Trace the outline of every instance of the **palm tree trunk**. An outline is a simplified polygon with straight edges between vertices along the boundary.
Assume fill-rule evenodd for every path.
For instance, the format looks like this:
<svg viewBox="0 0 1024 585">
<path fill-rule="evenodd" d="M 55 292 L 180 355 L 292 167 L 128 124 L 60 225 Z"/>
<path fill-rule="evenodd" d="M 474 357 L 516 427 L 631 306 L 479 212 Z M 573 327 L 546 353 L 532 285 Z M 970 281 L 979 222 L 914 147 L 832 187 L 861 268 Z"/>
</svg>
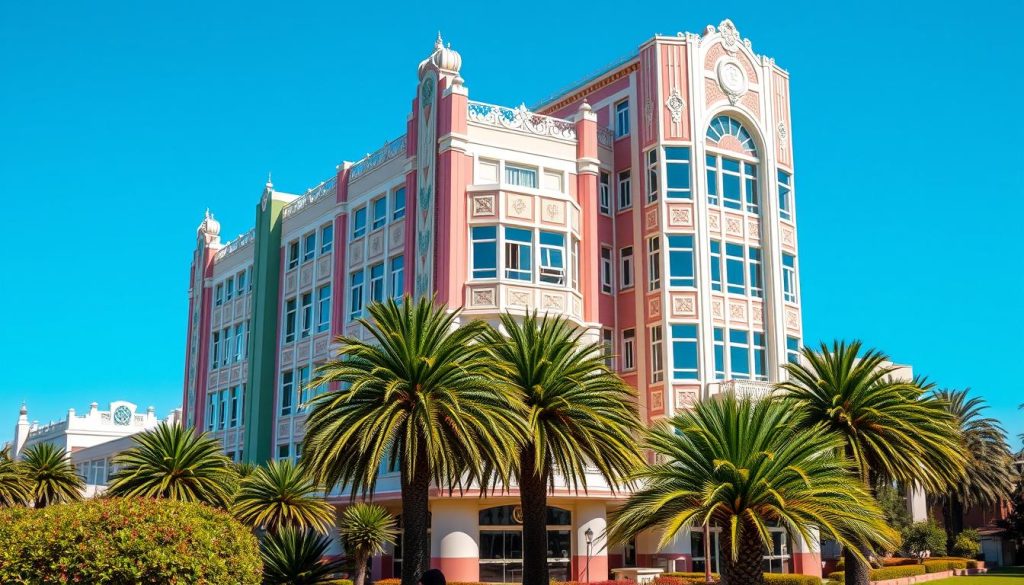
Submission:
<svg viewBox="0 0 1024 585">
<path fill-rule="evenodd" d="M 402 515 L 404 538 L 403 537 L 401 585 L 416 585 L 422 574 L 429 566 L 430 543 L 429 538 L 429 510 L 430 470 L 425 448 L 419 447 L 413 469 L 409 469 L 411 463 L 404 458 L 401 463 L 402 487 Z"/>
<path fill-rule="evenodd" d="M 722 551 L 720 551 L 722 572 L 722 585 L 764 585 L 763 560 L 765 547 L 759 534 L 753 526 L 746 526 L 740 535 L 740 539 L 737 558 L 733 560 L 731 556 L 731 543 L 727 529 L 722 531 Z"/>
<path fill-rule="evenodd" d="M 519 484 L 523 517 L 523 585 L 549 585 L 549 578 L 547 559 L 547 472 L 535 473 L 536 465 L 533 446 L 529 445 L 521 451 L 521 468 Z"/>
<path fill-rule="evenodd" d="M 355 573 L 353 579 L 353 585 L 364 585 L 366 573 L 368 557 L 366 553 L 362 551 L 360 551 L 355 554 Z"/>
<path fill-rule="evenodd" d="M 844 553 L 845 574 L 844 579 L 844 585 L 869 585 L 870 567 L 856 556 L 852 550 L 848 549 Z M 860 551 L 866 559 L 870 553 L 870 550 L 863 546 Z"/>
</svg>

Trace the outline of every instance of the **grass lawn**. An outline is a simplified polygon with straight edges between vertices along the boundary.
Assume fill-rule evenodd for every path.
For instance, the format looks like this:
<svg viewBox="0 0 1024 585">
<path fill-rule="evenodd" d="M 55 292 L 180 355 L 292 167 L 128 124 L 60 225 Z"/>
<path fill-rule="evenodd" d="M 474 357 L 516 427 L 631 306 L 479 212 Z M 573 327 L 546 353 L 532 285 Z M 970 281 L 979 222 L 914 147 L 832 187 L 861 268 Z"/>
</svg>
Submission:
<svg viewBox="0 0 1024 585">
<path fill-rule="evenodd" d="M 1012 567 L 1010 568 L 995 569 L 987 574 L 982 575 L 954 577 L 932 582 L 937 585 L 1024 585 L 1024 567 Z"/>
</svg>

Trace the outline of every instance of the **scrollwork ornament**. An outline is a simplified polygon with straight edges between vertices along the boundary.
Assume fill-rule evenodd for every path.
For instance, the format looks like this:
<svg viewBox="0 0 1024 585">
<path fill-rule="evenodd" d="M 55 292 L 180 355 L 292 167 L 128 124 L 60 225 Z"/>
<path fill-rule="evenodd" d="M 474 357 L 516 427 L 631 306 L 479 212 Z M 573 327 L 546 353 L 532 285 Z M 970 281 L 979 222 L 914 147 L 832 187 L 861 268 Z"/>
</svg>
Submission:
<svg viewBox="0 0 1024 585">
<path fill-rule="evenodd" d="M 728 53 L 735 53 L 739 46 L 740 42 L 740 35 L 736 27 L 730 19 L 725 19 L 720 24 L 718 28 L 721 36 L 723 47 Z"/>
<path fill-rule="evenodd" d="M 677 87 L 673 87 L 665 104 L 670 113 L 672 122 L 678 124 L 681 120 L 681 116 L 682 112 L 685 107 L 685 102 L 682 98 L 678 88 Z"/>
</svg>

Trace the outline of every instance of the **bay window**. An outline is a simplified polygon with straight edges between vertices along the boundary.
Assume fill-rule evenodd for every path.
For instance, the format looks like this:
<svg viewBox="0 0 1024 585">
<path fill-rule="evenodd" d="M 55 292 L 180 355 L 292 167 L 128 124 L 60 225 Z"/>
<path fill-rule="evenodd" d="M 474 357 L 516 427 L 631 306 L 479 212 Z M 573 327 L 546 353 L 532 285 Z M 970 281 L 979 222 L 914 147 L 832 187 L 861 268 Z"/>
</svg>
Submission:
<svg viewBox="0 0 1024 585">
<path fill-rule="evenodd" d="M 497 228 L 493 226 L 482 226 L 471 228 L 472 279 L 497 278 Z"/>
<path fill-rule="evenodd" d="M 671 328 L 672 342 L 672 378 L 676 380 L 699 379 L 698 344 L 697 324 L 672 324 Z"/>
<path fill-rule="evenodd" d="M 648 292 L 660 290 L 661 280 L 660 241 L 661 241 L 660 235 L 648 239 Z"/>
<path fill-rule="evenodd" d="M 735 329 L 729 329 L 727 339 L 722 328 L 714 328 L 715 367 L 716 379 L 750 380 L 767 381 L 767 369 L 766 336 L 764 332 Z M 728 369 L 725 362 L 726 354 L 728 358 Z"/>
<path fill-rule="evenodd" d="M 666 178 L 666 197 L 670 199 L 691 199 L 690 151 L 689 147 L 665 147 Z"/>
<path fill-rule="evenodd" d="M 655 383 L 664 381 L 663 329 L 659 325 L 651 327 L 650 332 L 651 372 L 651 380 Z"/>
<path fill-rule="evenodd" d="M 743 380 L 750 379 L 750 354 L 749 331 L 729 329 L 729 342 L 730 374 L 733 379 L 739 379 Z"/>
<path fill-rule="evenodd" d="M 561 285 L 565 283 L 565 237 L 562 233 L 541 231 L 539 240 L 540 248 L 540 281 L 545 283 Z"/>
<path fill-rule="evenodd" d="M 532 281 L 532 255 L 533 243 L 531 230 L 511 227 L 505 227 L 504 232 L 505 243 L 504 247 L 505 253 L 504 259 L 505 263 L 505 278 L 516 280 Z"/>
<path fill-rule="evenodd" d="M 523 167 L 507 164 L 505 164 L 505 183 L 523 187 L 534 188 L 538 188 L 538 178 L 536 169 Z"/>
<path fill-rule="evenodd" d="M 694 239 L 692 235 L 668 235 L 669 255 L 669 266 L 670 270 L 669 287 L 695 287 L 694 256 Z"/>
<path fill-rule="evenodd" d="M 793 212 L 793 199 L 792 176 L 788 173 L 779 169 L 777 175 L 780 218 L 784 220 L 791 220 Z"/>
<path fill-rule="evenodd" d="M 652 203 L 658 200 L 658 148 L 656 147 L 647 152 L 647 195 L 646 199 L 647 203 Z"/>
</svg>

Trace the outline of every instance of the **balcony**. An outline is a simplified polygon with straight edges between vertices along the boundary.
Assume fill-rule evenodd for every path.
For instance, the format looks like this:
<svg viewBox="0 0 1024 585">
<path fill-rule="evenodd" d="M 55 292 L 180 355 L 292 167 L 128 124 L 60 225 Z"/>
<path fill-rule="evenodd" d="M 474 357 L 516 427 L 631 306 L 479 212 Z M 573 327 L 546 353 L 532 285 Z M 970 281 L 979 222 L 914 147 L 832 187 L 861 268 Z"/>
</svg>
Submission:
<svg viewBox="0 0 1024 585">
<path fill-rule="evenodd" d="M 732 393 L 739 397 L 750 397 L 756 399 L 768 398 L 774 391 L 774 384 L 762 381 L 740 380 L 730 380 L 714 384 L 718 386 L 717 391 L 711 394 L 720 393 Z"/>
<path fill-rule="evenodd" d="M 575 124 L 571 121 L 539 114 L 529 111 L 524 104 L 516 108 L 512 108 L 471 101 L 468 105 L 468 121 L 475 124 L 506 129 L 542 137 L 573 141 L 577 139 Z"/>
</svg>

